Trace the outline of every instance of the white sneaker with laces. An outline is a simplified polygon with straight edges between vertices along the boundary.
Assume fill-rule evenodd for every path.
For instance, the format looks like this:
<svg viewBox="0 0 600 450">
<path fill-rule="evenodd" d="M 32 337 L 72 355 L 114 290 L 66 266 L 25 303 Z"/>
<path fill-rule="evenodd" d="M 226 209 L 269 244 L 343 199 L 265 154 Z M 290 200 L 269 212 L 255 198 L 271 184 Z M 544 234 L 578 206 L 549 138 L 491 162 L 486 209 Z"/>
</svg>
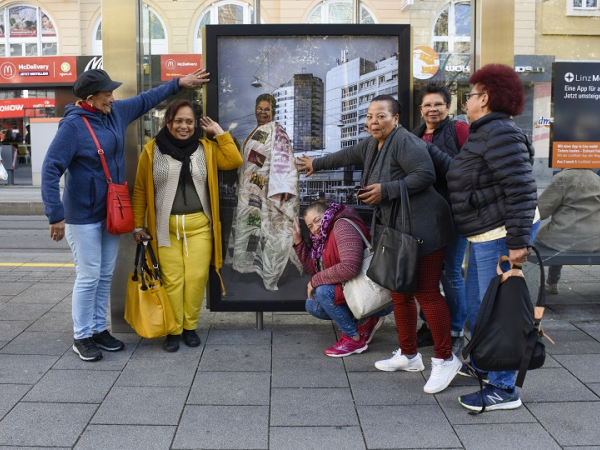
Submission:
<svg viewBox="0 0 600 450">
<path fill-rule="evenodd" d="M 400 370 L 407 371 L 423 371 L 424 367 L 421 354 L 419 352 L 414 358 L 410 359 L 401 354 L 401 349 L 399 349 L 394 352 L 392 358 L 385 360 L 380 360 L 375 363 L 376 368 L 383 371 L 396 371 Z"/>
<path fill-rule="evenodd" d="M 462 365 L 461 361 L 454 355 L 451 361 L 447 361 L 433 357 L 432 359 L 432 371 L 429 379 L 424 387 L 424 392 L 427 393 L 432 394 L 440 392 L 447 388 L 460 369 Z"/>
</svg>

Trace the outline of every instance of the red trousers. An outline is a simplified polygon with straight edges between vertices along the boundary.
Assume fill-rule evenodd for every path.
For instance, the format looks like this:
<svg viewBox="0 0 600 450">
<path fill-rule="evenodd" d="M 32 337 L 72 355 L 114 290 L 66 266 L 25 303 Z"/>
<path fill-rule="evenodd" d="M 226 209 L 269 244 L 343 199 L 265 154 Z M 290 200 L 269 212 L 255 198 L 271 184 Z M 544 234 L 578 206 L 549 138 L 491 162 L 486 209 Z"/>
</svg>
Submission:
<svg viewBox="0 0 600 450">
<path fill-rule="evenodd" d="M 420 258 L 418 262 L 418 282 L 417 291 L 413 294 L 406 294 L 392 293 L 395 319 L 398 332 L 399 346 L 403 354 L 417 354 L 417 311 L 415 300 L 419 303 L 420 307 L 431 330 L 434 343 L 435 358 L 446 359 L 451 358 L 451 340 L 449 311 L 445 300 L 440 291 L 440 279 L 443 267 L 445 247 Z"/>
</svg>

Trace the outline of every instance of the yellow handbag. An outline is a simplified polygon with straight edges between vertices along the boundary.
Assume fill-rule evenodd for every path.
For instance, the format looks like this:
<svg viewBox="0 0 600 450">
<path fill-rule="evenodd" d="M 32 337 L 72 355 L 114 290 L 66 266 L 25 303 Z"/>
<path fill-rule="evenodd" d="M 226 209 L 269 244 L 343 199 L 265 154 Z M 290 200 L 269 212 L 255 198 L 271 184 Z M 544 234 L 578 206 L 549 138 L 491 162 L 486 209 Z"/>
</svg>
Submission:
<svg viewBox="0 0 600 450">
<path fill-rule="evenodd" d="M 124 318 L 140 336 L 147 338 L 154 338 L 164 336 L 175 332 L 177 328 L 172 308 L 166 292 L 160 278 L 160 272 L 157 261 L 151 247 L 146 242 L 137 245 L 134 272 L 130 274 L 127 286 L 126 301 Z M 153 266 L 152 271 L 148 266 L 146 255 L 147 253 Z M 138 265 L 141 269 L 138 276 Z"/>
</svg>

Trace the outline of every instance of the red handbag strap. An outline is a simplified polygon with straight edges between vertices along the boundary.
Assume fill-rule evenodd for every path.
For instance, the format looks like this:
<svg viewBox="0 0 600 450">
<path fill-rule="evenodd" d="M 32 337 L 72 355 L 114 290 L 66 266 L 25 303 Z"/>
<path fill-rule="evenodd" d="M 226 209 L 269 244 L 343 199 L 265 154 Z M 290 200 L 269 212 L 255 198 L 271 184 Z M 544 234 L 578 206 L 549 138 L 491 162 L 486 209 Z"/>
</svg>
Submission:
<svg viewBox="0 0 600 450">
<path fill-rule="evenodd" d="M 81 116 L 87 127 L 95 143 L 103 168 L 107 182 L 111 183 L 112 181 L 107 165 L 105 160 L 104 153 L 94 132 L 88 120 L 85 116 Z"/>
</svg>

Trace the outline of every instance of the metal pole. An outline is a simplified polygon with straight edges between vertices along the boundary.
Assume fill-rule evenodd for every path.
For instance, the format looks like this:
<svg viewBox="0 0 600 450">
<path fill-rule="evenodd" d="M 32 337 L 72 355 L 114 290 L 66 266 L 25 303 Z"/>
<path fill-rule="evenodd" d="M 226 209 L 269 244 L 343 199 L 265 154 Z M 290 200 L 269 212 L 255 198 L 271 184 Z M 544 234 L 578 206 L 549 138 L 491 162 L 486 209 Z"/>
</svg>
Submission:
<svg viewBox="0 0 600 450">
<path fill-rule="evenodd" d="M 362 23 L 361 22 L 360 5 L 360 0 L 353 0 L 353 23 L 358 24 Z"/>
<path fill-rule="evenodd" d="M 254 0 L 254 8 L 253 6 L 254 12 L 254 23 L 256 24 L 260 24 L 261 19 L 260 10 L 260 0 Z"/>
<path fill-rule="evenodd" d="M 261 310 L 260 312 L 256 312 L 256 329 L 259 330 L 263 330 L 263 313 Z"/>
</svg>

